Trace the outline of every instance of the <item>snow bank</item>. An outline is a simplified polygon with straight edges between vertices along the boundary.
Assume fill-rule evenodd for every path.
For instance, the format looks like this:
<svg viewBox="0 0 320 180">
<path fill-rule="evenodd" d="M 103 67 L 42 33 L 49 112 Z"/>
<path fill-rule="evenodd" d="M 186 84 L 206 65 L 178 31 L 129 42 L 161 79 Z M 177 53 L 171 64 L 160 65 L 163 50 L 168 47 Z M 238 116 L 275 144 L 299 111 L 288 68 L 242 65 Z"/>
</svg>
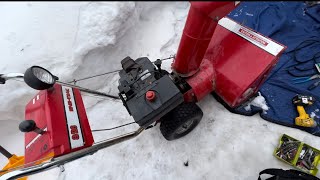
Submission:
<svg viewBox="0 0 320 180">
<path fill-rule="evenodd" d="M 176 3 L 154 2 L 149 3 L 133 2 L 76 2 L 50 3 L 50 7 L 46 2 L 37 2 L 31 3 L 20 2 L 16 3 L 2 3 L 0 7 L 0 15 L 3 19 L 0 23 L 1 40 L 0 47 L 2 54 L 2 59 L 0 63 L 0 73 L 23 72 L 32 65 L 39 65 L 48 69 L 64 81 L 68 81 L 117 69 L 121 68 L 120 61 L 128 55 L 135 59 L 141 56 L 147 56 L 154 59 L 169 55 L 175 52 L 171 44 L 176 43 L 178 38 L 175 33 L 175 25 L 183 23 L 177 22 L 186 15 L 185 13 L 176 17 L 174 8 Z M 33 96 L 36 92 L 20 82 L 12 81 L 0 87 L 0 112 L 2 116 L 0 120 L 20 120 L 24 118 L 24 106 Z M 117 77 L 112 76 L 105 76 L 92 81 L 79 82 L 78 85 L 95 89 L 104 88 L 108 83 L 116 84 L 106 90 L 116 94 Z M 158 10 L 165 6 L 170 6 L 171 10 L 163 12 Z M 155 14 L 153 19 L 148 15 Z M 171 49 L 170 53 L 166 49 Z M 165 51 L 169 53 L 160 52 Z"/>
<path fill-rule="evenodd" d="M 74 56 L 74 63 L 78 64 L 83 62 L 85 56 L 95 49 L 104 48 L 108 46 L 115 45 L 120 37 L 131 27 L 134 25 L 138 17 L 134 2 L 91 2 L 85 6 L 80 9 L 79 20 L 79 25 L 76 38 L 73 56 Z M 96 61 L 93 58 L 92 61 Z"/>
<path fill-rule="evenodd" d="M 81 2 L 76 3 L 66 2 L 58 3 L 54 2 L 49 4 L 44 2 L 20 2 L 12 3 L 6 2 L 0 4 L 0 15 L 1 19 L 0 24 L 0 50 L 1 54 L 0 67 L 0 73 L 19 72 L 24 73 L 27 68 L 33 65 L 39 65 L 51 70 L 56 74 L 63 74 L 69 71 L 67 67 L 72 57 L 73 41 L 75 37 L 75 33 L 77 28 L 77 22 L 78 8 L 85 3 Z M 7 84 L 0 86 L 0 112 L 1 116 L 0 120 L 22 120 L 24 117 L 24 106 L 34 95 L 37 91 L 31 89 L 23 83 L 14 81 L 8 81 Z"/>
</svg>

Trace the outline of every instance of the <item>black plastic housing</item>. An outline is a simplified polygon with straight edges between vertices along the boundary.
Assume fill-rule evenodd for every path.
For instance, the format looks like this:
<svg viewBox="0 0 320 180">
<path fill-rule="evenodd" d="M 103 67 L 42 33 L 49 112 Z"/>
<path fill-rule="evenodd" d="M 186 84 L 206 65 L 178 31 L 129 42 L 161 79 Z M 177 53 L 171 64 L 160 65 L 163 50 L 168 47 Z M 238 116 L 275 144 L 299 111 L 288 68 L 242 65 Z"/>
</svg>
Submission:
<svg viewBox="0 0 320 180">
<path fill-rule="evenodd" d="M 42 67 L 38 66 L 33 66 L 29 68 L 28 68 L 24 74 L 24 80 L 27 85 L 28 85 L 32 88 L 38 90 L 42 90 L 51 88 L 54 85 L 55 81 L 51 84 L 46 83 L 40 80 L 35 76 L 33 72 L 33 68 L 39 68 L 45 71 L 49 74 L 56 80 L 58 78 L 53 75 L 49 71 Z"/>
<path fill-rule="evenodd" d="M 156 121 L 176 107 L 184 101 L 183 95 L 175 84 L 169 76 L 169 73 L 166 71 L 157 69 L 148 58 L 145 57 L 139 58 L 134 61 L 130 57 L 126 57 L 121 63 L 123 68 L 119 73 L 120 76 L 118 90 L 119 88 L 119 95 L 122 100 L 124 105 L 127 109 L 130 115 L 132 115 L 136 123 L 143 127 L 147 127 L 151 124 Z M 147 91 L 154 91 L 156 96 L 154 100 L 151 101 L 147 100 L 146 95 Z"/>
<path fill-rule="evenodd" d="M 22 132 L 30 132 L 34 131 L 37 127 L 35 121 L 31 120 L 26 120 L 22 121 L 19 125 L 19 130 Z"/>
</svg>

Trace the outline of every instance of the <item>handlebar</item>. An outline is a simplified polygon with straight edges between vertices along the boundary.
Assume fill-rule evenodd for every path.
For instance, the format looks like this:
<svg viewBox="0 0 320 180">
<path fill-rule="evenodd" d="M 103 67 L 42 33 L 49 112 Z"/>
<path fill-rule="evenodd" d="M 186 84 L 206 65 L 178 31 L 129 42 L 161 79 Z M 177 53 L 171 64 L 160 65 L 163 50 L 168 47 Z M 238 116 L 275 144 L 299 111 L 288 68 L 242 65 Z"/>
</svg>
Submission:
<svg viewBox="0 0 320 180">
<path fill-rule="evenodd" d="M 9 73 L 7 74 L 0 74 L 0 84 L 5 84 L 6 80 L 14 79 L 19 78 L 23 78 L 24 76 L 24 74 L 22 73 Z"/>
</svg>

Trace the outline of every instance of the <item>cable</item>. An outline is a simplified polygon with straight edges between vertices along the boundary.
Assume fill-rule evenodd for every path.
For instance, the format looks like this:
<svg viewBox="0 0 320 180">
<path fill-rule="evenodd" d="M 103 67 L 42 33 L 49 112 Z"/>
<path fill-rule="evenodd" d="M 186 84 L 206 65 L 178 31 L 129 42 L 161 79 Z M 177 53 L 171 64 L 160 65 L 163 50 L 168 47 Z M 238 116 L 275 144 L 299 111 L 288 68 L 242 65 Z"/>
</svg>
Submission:
<svg viewBox="0 0 320 180">
<path fill-rule="evenodd" d="M 69 83 L 73 83 L 89 79 L 96 77 L 97 77 L 113 73 L 121 71 L 121 69 L 119 70 L 110 71 L 105 73 L 104 73 L 91 76 L 90 76 L 83 78 L 79 79 L 75 79 L 72 81 L 66 82 Z M 161 59 L 159 60 L 163 61 L 175 58 L 176 55 L 174 54 L 175 55 L 171 55 L 167 58 Z M 153 63 L 155 62 L 154 60 Z"/>
<path fill-rule="evenodd" d="M 170 55 L 168 58 L 160 59 L 160 61 L 165 61 L 170 59 L 174 59 L 176 57 L 175 53 L 174 55 Z M 152 61 L 152 63 L 156 62 L 157 61 Z"/>
<path fill-rule="evenodd" d="M 73 81 L 67 82 L 69 83 L 76 82 L 89 79 L 96 77 L 97 77 L 109 74 L 121 71 L 119 70 L 115 70 L 113 71 L 112 71 L 101 74 L 91 76 L 80 79 L 76 79 L 78 80 L 74 79 Z"/>
<path fill-rule="evenodd" d="M 121 99 L 117 96 L 116 96 L 108 94 L 93 90 L 88 89 L 75 85 L 59 81 L 57 81 L 59 84 L 66 85 L 72 88 L 76 88 L 80 90 L 81 91 L 97 95 L 103 96 L 114 99 Z"/>
<path fill-rule="evenodd" d="M 116 129 L 122 127 L 127 126 L 136 122 L 131 122 L 126 124 L 125 124 L 111 128 L 104 129 L 100 129 L 92 130 L 92 132 L 106 131 Z"/>
<path fill-rule="evenodd" d="M 74 79 L 73 81 L 67 82 L 69 83 L 76 82 L 89 79 L 96 77 L 97 77 L 113 73 L 121 71 L 121 68 L 120 70 L 116 70 L 108 72 L 101 74 L 91 76 L 79 79 Z M 159 60 L 163 61 L 175 58 L 175 53 L 174 55 L 171 55 L 167 58 L 161 59 Z M 155 62 L 154 60 L 153 62 Z"/>
<path fill-rule="evenodd" d="M 98 95 L 94 95 L 87 93 L 83 92 L 82 95 L 83 96 L 85 96 L 99 99 L 106 100 L 108 99 L 109 100 L 111 99 L 109 97 L 105 97 L 105 98 Z M 114 99 L 117 100 L 119 99 Z"/>
</svg>

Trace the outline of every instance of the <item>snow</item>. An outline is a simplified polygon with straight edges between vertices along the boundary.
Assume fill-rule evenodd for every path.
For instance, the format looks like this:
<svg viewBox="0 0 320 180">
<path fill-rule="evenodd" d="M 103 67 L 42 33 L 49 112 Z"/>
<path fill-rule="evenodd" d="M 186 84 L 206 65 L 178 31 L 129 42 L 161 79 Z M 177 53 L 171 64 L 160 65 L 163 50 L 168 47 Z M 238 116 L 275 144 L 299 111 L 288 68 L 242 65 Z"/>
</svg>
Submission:
<svg viewBox="0 0 320 180">
<path fill-rule="evenodd" d="M 264 111 L 262 112 L 266 114 L 269 109 L 269 106 L 268 108 L 265 98 L 260 94 L 262 93 L 258 92 L 258 96 L 253 99 L 252 101 L 248 102 L 248 104 L 243 108 L 247 111 L 250 111 L 251 109 L 251 105 L 257 107 L 259 107 Z"/>
<path fill-rule="evenodd" d="M 0 61 L 0 73 L 17 72 L 24 72 L 27 67 L 37 64 L 48 69 L 64 81 L 70 81 L 74 78 L 79 78 L 119 69 L 122 58 L 129 56 L 135 59 L 142 56 L 149 57 L 152 61 L 158 58 L 165 58 L 176 52 L 189 8 L 188 2 L 49 2 L 0 2 L 0 50 L 2 57 Z M 166 141 L 162 136 L 158 127 L 148 129 L 137 138 L 100 151 L 92 155 L 65 165 L 65 170 L 62 174 L 58 168 L 28 177 L 32 179 L 62 180 L 91 179 L 184 179 L 257 179 L 259 172 L 266 168 L 280 168 L 287 169 L 292 168 L 276 159 L 272 154 L 281 135 L 285 133 L 319 149 L 320 138 L 299 130 L 270 123 L 262 119 L 257 115 L 250 117 L 233 114 L 228 111 L 212 97 L 208 96 L 199 104 L 205 115 L 200 123 L 189 135 L 174 141 Z M 0 93 L 0 121 L 0 144 L 12 152 L 19 155 L 23 155 L 23 133 L 18 131 L 18 124 L 24 117 L 24 106 L 34 95 L 37 91 L 31 89 L 21 82 L 12 81 L 0 86 Z M 119 100 L 97 99 L 90 96 L 83 96 L 92 129 L 111 127 L 133 121 Z M 83 81 L 76 83 L 82 86 L 100 90 L 112 94 L 117 94 L 117 73 L 87 81 Z M 128 127 L 108 132 L 94 132 L 95 142 L 126 132 L 134 130 L 139 127 L 135 124 Z M 268 110 L 264 97 L 258 96 L 249 104 Z M 164 61 L 164 68 L 169 70 L 171 61 Z M 0 167 L 6 163 L 6 159 L 0 157 Z M 188 166 L 183 165 L 188 161 Z"/>
<path fill-rule="evenodd" d="M 249 103 L 243 108 L 247 111 L 251 111 L 251 104 Z"/>
</svg>

